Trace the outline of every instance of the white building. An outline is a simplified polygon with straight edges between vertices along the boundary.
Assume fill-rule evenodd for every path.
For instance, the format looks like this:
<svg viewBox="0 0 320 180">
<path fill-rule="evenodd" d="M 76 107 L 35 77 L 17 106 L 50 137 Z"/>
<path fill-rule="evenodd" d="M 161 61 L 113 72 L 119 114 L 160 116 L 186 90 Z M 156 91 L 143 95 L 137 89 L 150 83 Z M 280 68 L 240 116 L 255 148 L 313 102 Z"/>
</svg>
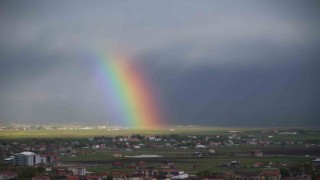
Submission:
<svg viewBox="0 0 320 180">
<path fill-rule="evenodd" d="M 68 169 L 68 170 L 73 172 L 74 175 L 86 175 L 86 167 L 71 167 L 69 168 Z"/>
<path fill-rule="evenodd" d="M 188 174 L 183 171 L 179 171 L 179 174 L 175 175 L 170 178 L 174 179 L 187 179 L 189 177 Z"/>
<path fill-rule="evenodd" d="M 39 155 L 32 152 L 22 152 L 14 155 L 14 161 L 13 161 L 15 165 L 22 166 L 32 166 L 41 163 L 47 163 L 46 160 L 46 158 L 44 157 L 39 156 Z"/>
</svg>

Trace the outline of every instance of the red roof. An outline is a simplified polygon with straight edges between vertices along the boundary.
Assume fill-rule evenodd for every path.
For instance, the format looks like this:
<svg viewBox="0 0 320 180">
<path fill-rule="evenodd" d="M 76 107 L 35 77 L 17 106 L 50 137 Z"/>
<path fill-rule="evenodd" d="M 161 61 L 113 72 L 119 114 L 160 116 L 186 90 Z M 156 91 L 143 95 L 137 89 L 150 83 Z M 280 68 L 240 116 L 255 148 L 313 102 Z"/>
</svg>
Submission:
<svg viewBox="0 0 320 180">
<path fill-rule="evenodd" d="M 50 180 L 50 177 L 48 176 L 35 176 L 33 177 L 31 178 L 33 179 L 45 180 L 44 179 Z"/>
<path fill-rule="evenodd" d="M 115 162 L 112 164 L 117 165 L 122 165 L 124 163 L 120 162 Z"/>
<path fill-rule="evenodd" d="M 161 169 L 161 172 L 179 172 L 179 170 L 173 169 Z"/>
<path fill-rule="evenodd" d="M 259 165 L 265 164 L 262 162 L 257 162 L 254 164 Z"/>
<path fill-rule="evenodd" d="M 97 178 L 102 178 L 100 176 L 92 175 L 88 176 L 84 176 L 87 178 L 92 178 L 96 179 Z"/>
<path fill-rule="evenodd" d="M 104 176 L 108 176 L 110 174 L 108 173 L 104 173 L 106 172 L 102 173 L 99 173 L 99 175 Z"/>
<path fill-rule="evenodd" d="M 79 180 L 79 176 L 67 176 L 67 180 Z"/>
<path fill-rule="evenodd" d="M 117 171 L 111 173 L 114 175 L 118 175 L 125 174 L 125 173 Z"/>
<path fill-rule="evenodd" d="M 141 161 L 136 163 L 140 165 L 142 165 L 146 163 L 142 161 Z"/>
<path fill-rule="evenodd" d="M 17 174 L 9 171 L 4 171 L 0 172 L 0 174 L 2 174 L 8 176 L 17 176 Z"/>
</svg>

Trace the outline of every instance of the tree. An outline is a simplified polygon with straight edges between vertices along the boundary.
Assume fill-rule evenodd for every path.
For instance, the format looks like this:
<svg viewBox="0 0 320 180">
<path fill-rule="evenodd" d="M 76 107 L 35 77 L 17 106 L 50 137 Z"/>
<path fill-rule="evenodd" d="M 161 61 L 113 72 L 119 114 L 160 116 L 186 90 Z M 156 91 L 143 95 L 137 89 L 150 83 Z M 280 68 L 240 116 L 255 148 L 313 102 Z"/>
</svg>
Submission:
<svg viewBox="0 0 320 180">
<path fill-rule="evenodd" d="M 36 173 L 40 175 L 44 174 L 45 170 L 45 168 L 41 166 L 38 166 L 36 169 Z"/>
<path fill-rule="evenodd" d="M 23 168 L 19 168 L 18 171 L 18 175 L 20 179 L 29 179 L 36 175 L 36 169 L 32 167 L 21 167 Z"/>
<path fill-rule="evenodd" d="M 196 177 L 200 177 L 211 176 L 213 174 L 215 174 L 208 170 L 204 170 L 202 171 L 201 171 L 196 174 L 198 176 Z"/>
<path fill-rule="evenodd" d="M 285 177 L 289 176 L 289 171 L 288 170 L 284 168 L 280 168 L 281 177 Z"/>
</svg>

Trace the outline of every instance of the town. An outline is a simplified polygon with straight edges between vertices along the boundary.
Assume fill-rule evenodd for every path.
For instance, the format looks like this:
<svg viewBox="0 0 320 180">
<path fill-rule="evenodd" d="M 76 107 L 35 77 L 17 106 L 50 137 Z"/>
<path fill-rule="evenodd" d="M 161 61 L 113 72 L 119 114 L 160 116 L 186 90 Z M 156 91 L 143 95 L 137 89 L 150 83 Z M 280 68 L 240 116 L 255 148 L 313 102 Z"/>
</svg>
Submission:
<svg viewBox="0 0 320 180">
<path fill-rule="evenodd" d="M 255 0 L 106 0 L 0 0 L 0 180 L 200 180 L 320 180 L 320 87 L 319 83 L 320 71 L 320 0 L 292 0 L 288 1 L 270 0 L 261 1 Z"/>
<path fill-rule="evenodd" d="M 157 132 L 151 133 L 129 134 L 120 128 L 115 135 L 110 134 L 79 138 L 73 137 L 66 138 L 62 137 L 43 138 L 39 137 L 10 139 L 2 138 L 0 148 L 2 162 L 0 168 L 0 179 L 29 179 L 36 180 L 59 179 L 73 180 L 78 179 L 84 180 L 123 179 L 133 180 L 156 179 L 273 179 L 315 179 L 320 177 L 320 132 L 316 130 L 292 129 L 273 129 L 252 130 L 248 129 L 215 131 L 214 129 L 190 133 L 185 133 L 180 126 L 173 129 L 169 129 L 167 133 Z M 25 130 L 14 130 L 1 130 L 2 135 L 8 133 L 17 133 Z M 82 132 L 95 131 L 90 128 L 76 132 Z M 127 135 L 119 135 L 122 133 Z"/>
</svg>

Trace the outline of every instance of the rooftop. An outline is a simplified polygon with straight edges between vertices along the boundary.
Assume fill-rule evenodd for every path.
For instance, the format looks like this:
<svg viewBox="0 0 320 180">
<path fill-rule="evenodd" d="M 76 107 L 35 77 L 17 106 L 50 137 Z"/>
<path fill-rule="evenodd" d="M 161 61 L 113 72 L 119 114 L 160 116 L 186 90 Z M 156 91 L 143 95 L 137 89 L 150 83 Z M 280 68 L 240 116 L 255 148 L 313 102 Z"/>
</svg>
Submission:
<svg viewBox="0 0 320 180">
<path fill-rule="evenodd" d="M 320 162 L 320 158 L 315 158 L 317 159 L 313 160 L 313 162 Z"/>
<path fill-rule="evenodd" d="M 25 152 L 18 153 L 20 154 L 28 156 L 31 155 L 35 155 L 35 153 L 31 152 L 30 152 L 25 151 Z"/>
</svg>

